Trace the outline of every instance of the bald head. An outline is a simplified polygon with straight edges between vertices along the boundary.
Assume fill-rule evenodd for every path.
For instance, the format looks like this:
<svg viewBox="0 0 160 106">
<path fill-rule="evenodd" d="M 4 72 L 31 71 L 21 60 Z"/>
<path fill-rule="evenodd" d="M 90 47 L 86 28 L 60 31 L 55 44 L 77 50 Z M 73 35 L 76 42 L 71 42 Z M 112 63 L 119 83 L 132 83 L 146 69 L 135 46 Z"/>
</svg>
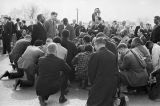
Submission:
<svg viewBox="0 0 160 106">
<path fill-rule="evenodd" d="M 52 54 L 56 55 L 57 51 L 57 47 L 56 43 L 50 43 L 49 45 L 48 43 L 47 50 L 47 54 Z"/>
</svg>

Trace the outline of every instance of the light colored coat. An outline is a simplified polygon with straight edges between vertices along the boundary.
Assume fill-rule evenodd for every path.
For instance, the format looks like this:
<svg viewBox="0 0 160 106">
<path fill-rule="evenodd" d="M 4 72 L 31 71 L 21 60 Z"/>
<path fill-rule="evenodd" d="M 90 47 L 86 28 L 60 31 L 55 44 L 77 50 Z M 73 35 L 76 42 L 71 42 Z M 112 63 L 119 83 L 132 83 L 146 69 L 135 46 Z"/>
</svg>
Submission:
<svg viewBox="0 0 160 106">
<path fill-rule="evenodd" d="M 62 46 L 60 45 L 62 44 L 57 43 L 57 57 L 59 57 L 61 59 L 65 60 L 67 56 L 67 52 L 68 53 L 67 49 Z"/>
<path fill-rule="evenodd" d="M 25 52 L 24 52 L 22 56 L 18 61 L 18 67 L 20 68 L 27 69 L 32 66 L 34 67 L 34 66 L 38 60 L 39 58 L 40 57 L 44 55 L 44 52 L 39 49 L 39 47 L 33 46 L 28 46 Z"/>
<path fill-rule="evenodd" d="M 54 22 L 50 19 L 44 23 L 45 28 L 47 33 L 47 39 L 49 37 L 53 39 L 56 35 L 57 33 L 56 27 L 56 23 Z"/>
<path fill-rule="evenodd" d="M 152 50 L 152 61 L 154 69 L 155 72 L 157 70 L 160 69 L 160 46 L 158 44 L 154 44 Z"/>
</svg>

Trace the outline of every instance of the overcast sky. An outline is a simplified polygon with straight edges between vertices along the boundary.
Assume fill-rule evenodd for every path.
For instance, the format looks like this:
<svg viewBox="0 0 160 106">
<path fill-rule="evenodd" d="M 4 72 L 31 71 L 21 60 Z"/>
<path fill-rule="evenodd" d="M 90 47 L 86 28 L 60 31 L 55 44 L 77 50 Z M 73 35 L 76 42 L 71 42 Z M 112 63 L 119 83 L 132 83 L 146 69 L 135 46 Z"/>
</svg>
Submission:
<svg viewBox="0 0 160 106">
<path fill-rule="evenodd" d="M 156 15 L 160 15 L 160 0 L 0 0 L 0 14 L 6 14 L 14 8 L 21 8 L 24 6 L 32 3 L 36 5 L 42 10 L 45 8 L 51 10 L 49 11 L 54 11 L 58 12 L 58 17 L 61 19 L 65 17 L 69 18 L 70 20 L 75 19 L 76 19 L 76 8 L 80 9 L 79 10 L 79 19 L 86 22 L 90 20 L 91 20 L 91 15 L 96 7 L 100 8 L 102 18 L 107 21 L 110 20 L 129 20 L 136 21 L 138 17 L 139 18 L 147 18 L 151 21 L 152 21 L 154 16 Z"/>
</svg>

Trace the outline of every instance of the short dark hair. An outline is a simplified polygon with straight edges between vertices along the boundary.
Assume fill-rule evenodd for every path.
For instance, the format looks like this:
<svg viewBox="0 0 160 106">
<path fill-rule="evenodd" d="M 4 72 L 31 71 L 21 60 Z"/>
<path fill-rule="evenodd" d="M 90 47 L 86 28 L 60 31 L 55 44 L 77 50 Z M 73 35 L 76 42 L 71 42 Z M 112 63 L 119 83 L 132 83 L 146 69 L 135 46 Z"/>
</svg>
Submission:
<svg viewBox="0 0 160 106">
<path fill-rule="evenodd" d="M 64 17 L 63 22 L 66 26 L 68 24 L 68 20 L 69 19 L 65 18 Z"/>
<path fill-rule="evenodd" d="M 43 41 L 41 40 L 37 40 L 34 42 L 34 46 L 42 46 L 43 45 Z"/>
<path fill-rule="evenodd" d="M 71 33 L 67 30 L 65 28 L 62 32 L 62 38 L 69 38 L 70 34 Z"/>
<path fill-rule="evenodd" d="M 43 14 L 39 14 L 38 13 L 37 18 L 38 21 L 42 18 Z"/>
<path fill-rule="evenodd" d="M 18 22 L 21 20 L 18 18 L 15 20 Z"/>
<path fill-rule="evenodd" d="M 98 20 L 101 21 L 103 19 L 100 17 L 98 17 Z"/>
<path fill-rule="evenodd" d="M 8 17 L 8 20 L 11 21 L 11 17 Z"/>
<path fill-rule="evenodd" d="M 53 40 L 53 42 L 58 43 L 62 44 L 61 43 L 61 38 L 59 37 L 55 37 Z"/>
<path fill-rule="evenodd" d="M 51 15 L 59 15 L 55 12 L 51 12 Z"/>
<path fill-rule="evenodd" d="M 25 24 L 27 22 L 24 20 L 21 21 Z"/>
<path fill-rule="evenodd" d="M 151 41 L 147 41 L 145 45 L 148 49 L 150 47 L 148 46 L 154 43 Z"/>
<path fill-rule="evenodd" d="M 117 50 L 120 49 L 125 48 L 123 49 L 128 48 L 126 44 L 125 43 L 121 43 L 117 46 Z"/>
<path fill-rule="evenodd" d="M 92 52 L 93 51 L 93 47 L 90 45 L 86 45 L 85 47 L 85 51 Z"/>
<path fill-rule="evenodd" d="M 154 18 L 158 20 L 160 20 L 160 16 L 155 16 Z"/>
<path fill-rule="evenodd" d="M 85 35 L 83 38 L 83 40 L 87 43 L 91 42 L 91 39 L 89 35 Z"/>
</svg>

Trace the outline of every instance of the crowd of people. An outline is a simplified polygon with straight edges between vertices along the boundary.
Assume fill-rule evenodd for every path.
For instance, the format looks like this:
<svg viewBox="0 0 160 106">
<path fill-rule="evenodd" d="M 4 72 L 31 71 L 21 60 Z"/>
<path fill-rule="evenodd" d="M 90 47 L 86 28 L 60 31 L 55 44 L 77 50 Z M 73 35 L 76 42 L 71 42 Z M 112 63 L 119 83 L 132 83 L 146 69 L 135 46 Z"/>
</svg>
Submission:
<svg viewBox="0 0 160 106">
<path fill-rule="evenodd" d="M 106 24 L 100 15 L 101 13 L 99 8 L 96 8 L 92 15 L 92 19 L 87 28 L 80 21 L 78 25 L 74 19 L 72 24 L 69 24 L 68 19 L 64 18 L 60 23 L 57 20 L 58 13 L 52 11 L 50 20 L 45 20 L 43 14 L 37 15 L 37 23 L 33 25 L 33 21 L 27 28 L 25 19 L 21 23 L 19 18 L 16 19 L 17 23 L 15 24 L 12 22 L 10 17 L 4 16 L 3 25 L 1 22 L 0 28 L 3 44 L 3 54 L 9 53 L 10 62 L 15 72 L 6 71 L 0 78 L 7 77 L 13 79 L 17 78 L 14 85 L 15 91 L 19 86 L 20 88 L 27 87 L 32 87 L 35 85 L 36 92 L 41 106 L 46 106 L 49 96 L 60 91 L 59 103 L 63 103 L 67 101 L 66 95 L 69 91 L 69 86 L 76 82 L 82 90 L 90 87 L 86 106 L 113 106 L 117 92 L 117 88 L 126 87 L 127 92 L 140 92 L 144 91 L 149 94 L 150 99 L 157 99 L 160 95 L 160 79 L 160 16 L 155 16 L 154 19 L 155 26 L 152 28 L 151 24 L 142 22 L 133 30 L 133 26 L 127 25 L 126 21 L 121 22 L 113 21 L 112 25 Z M 16 41 L 12 49 L 11 48 L 12 36 L 16 34 Z M 153 84 L 152 83 L 156 84 L 148 90 L 148 86 Z"/>
</svg>

